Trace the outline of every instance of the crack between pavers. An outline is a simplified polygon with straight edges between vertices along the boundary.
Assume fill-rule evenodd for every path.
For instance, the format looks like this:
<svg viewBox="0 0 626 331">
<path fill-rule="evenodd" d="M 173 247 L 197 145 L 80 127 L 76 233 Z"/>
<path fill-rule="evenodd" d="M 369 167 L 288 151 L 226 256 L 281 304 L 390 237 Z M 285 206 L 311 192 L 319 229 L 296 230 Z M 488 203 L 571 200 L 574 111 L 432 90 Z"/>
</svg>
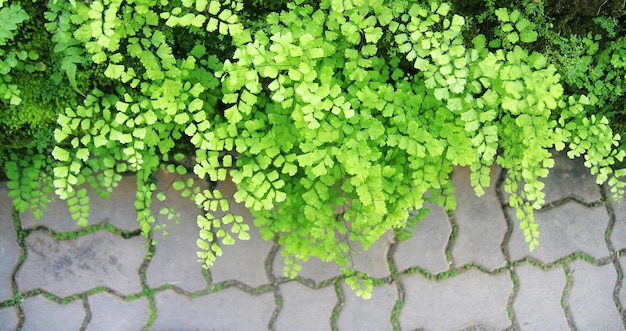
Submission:
<svg viewBox="0 0 626 331">
<path fill-rule="evenodd" d="M 22 251 L 11 273 L 11 290 L 13 297 L 9 300 L 17 300 L 14 306 L 17 311 L 17 323 L 16 330 L 20 330 L 23 326 L 25 322 L 25 317 L 22 305 L 22 301 L 24 298 L 23 294 L 19 292 L 19 288 L 17 284 L 17 274 L 22 265 L 24 264 L 27 258 L 27 253 L 25 239 L 28 234 L 29 233 L 22 229 L 18 211 L 15 207 L 12 207 L 11 214 L 12 219 L 15 231 L 17 245 Z"/>
<path fill-rule="evenodd" d="M 343 307 L 345 297 L 344 296 L 343 289 L 340 281 L 338 281 L 334 283 L 335 287 L 335 291 L 337 296 L 337 301 L 331 313 L 330 322 L 331 329 L 334 331 L 338 331 L 338 329 L 337 322 L 340 314 Z"/>
<path fill-rule="evenodd" d="M 138 273 L 139 276 L 143 294 L 146 298 L 148 302 L 148 307 L 149 315 L 145 325 L 141 329 L 146 331 L 150 329 L 153 325 L 157 317 L 158 313 L 156 305 L 156 301 L 154 295 L 155 291 L 147 284 L 147 270 L 155 253 L 156 249 L 155 245 L 152 240 L 151 235 L 149 235 L 147 239 L 146 248 L 146 252 L 143 261 L 139 268 Z M 137 299 L 141 297 L 142 296 L 137 296 Z"/>
<path fill-rule="evenodd" d="M 604 198 L 604 204 L 607 210 L 609 217 L 609 223 L 605 232 L 605 240 L 612 258 L 609 262 L 612 262 L 616 271 L 616 281 L 612 296 L 615 305 L 623 325 L 626 330 L 626 310 L 623 309 L 623 304 L 621 301 L 619 294 L 622 288 L 623 276 L 623 270 L 619 258 L 619 252 L 616 251 L 611 238 L 616 222 L 616 214 L 612 204 L 610 203 L 609 198 L 604 185 L 600 186 L 601 193 Z"/>
<path fill-rule="evenodd" d="M 571 290 L 573 283 L 573 279 L 571 271 L 567 263 L 563 263 L 562 265 L 565 275 L 566 283 L 563 290 L 561 301 L 561 305 L 570 330 L 576 331 L 576 327 L 572 317 L 571 309 L 570 309 L 568 301 Z"/>
<path fill-rule="evenodd" d="M 500 246 L 502 255 L 505 257 L 505 268 L 509 273 L 513 288 L 508 299 L 506 309 L 508 317 L 511 323 L 510 329 L 519 329 L 519 324 L 513 307 L 519 291 L 519 279 L 514 266 L 511 262 L 511 256 L 508 247 L 513 231 L 513 223 L 506 211 L 508 207 L 508 203 L 505 204 L 503 188 L 506 178 L 507 170 L 501 170 L 495 186 L 496 193 L 500 206 L 500 210 L 505 219 L 506 229 Z"/>
<path fill-rule="evenodd" d="M 83 304 L 83 309 L 85 313 L 85 316 L 82 323 L 81 324 L 80 330 L 82 331 L 86 330 L 88 326 L 92 319 L 92 313 L 90 307 L 89 301 L 88 300 L 88 296 L 86 296 L 82 298 Z"/>
<path fill-rule="evenodd" d="M 401 280 L 397 279 L 395 282 L 397 293 L 397 299 L 392 309 L 390 318 L 393 330 L 396 331 L 402 330 L 401 329 L 399 318 L 405 303 L 405 293 L 404 286 Z"/>
<path fill-rule="evenodd" d="M 448 270 L 454 269 L 455 267 L 453 258 L 452 253 L 456 240 L 458 233 L 458 227 L 455 216 L 453 211 L 446 211 L 448 221 L 451 227 L 450 235 L 449 236 L 445 248 L 445 252 L 446 260 L 448 264 Z"/>
<path fill-rule="evenodd" d="M 266 276 L 270 282 L 273 287 L 273 293 L 275 306 L 269 321 L 268 324 L 268 330 L 275 330 L 274 326 L 283 306 L 283 299 L 278 285 L 277 280 L 274 274 L 273 263 L 279 249 L 279 244 L 278 246 L 276 237 L 272 242 L 272 246 L 264 262 L 266 274 Z"/>
<path fill-rule="evenodd" d="M 397 298 L 392 309 L 390 316 L 390 322 L 392 327 L 394 331 L 397 331 L 401 329 L 399 322 L 399 315 L 404 304 L 405 295 L 404 294 L 404 289 L 399 279 L 399 275 L 394 257 L 395 257 L 395 253 L 400 242 L 396 236 L 394 236 L 394 240 L 389 246 L 386 258 L 389 269 L 390 275 L 390 285 L 395 285 L 397 293 Z"/>
</svg>

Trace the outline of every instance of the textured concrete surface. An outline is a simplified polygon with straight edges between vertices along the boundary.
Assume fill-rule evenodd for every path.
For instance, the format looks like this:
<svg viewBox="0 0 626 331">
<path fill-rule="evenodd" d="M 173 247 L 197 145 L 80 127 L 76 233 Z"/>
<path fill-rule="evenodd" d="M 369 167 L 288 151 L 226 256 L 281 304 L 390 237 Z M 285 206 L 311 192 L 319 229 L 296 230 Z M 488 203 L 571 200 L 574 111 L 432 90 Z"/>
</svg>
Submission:
<svg viewBox="0 0 626 331">
<path fill-rule="evenodd" d="M 13 213 L 5 184 L 0 182 L 0 330 L 286 330 L 624 330 L 626 293 L 623 276 L 626 264 L 626 202 L 612 201 L 607 197 L 606 188 L 597 185 L 581 164 L 557 153 L 555 168 L 546 180 L 546 205 L 535 214 L 541 235 L 539 248 L 530 252 L 502 187 L 504 172 L 497 168 L 492 169 L 492 181 L 482 197 L 476 197 L 469 183 L 469 170 L 456 168 L 452 178 L 457 194 L 458 208 L 450 213 L 432 205 L 430 214 L 416 225 L 411 238 L 401 242 L 390 231 L 369 250 L 354 255 L 358 270 L 368 272 L 375 283 L 371 300 L 360 299 L 345 283 L 337 266 L 313 258 L 305 262 L 298 278 L 294 280 L 283 277 L 282 248 L 275 243 L 263 241 L 255 228 L 251 225 L 251 240 L 223 247 L 224 253 L 210 270 L 204 270 L 197 260 L 195 243 L 198 238 L 197 215 L 202 214 L 188 198 L 182 198 L 170 185 L 177 177 L 163 173 L 156 175 L 158 188 L 168 196 L 165 203 L 155 202 L 154 210 L 157 224 L 166 225 L 167 236 L 158 230 L 150 235 L 156 245 L 139 233 L 133 202 L 136 190 L 134 176 L 125 177 L 108 200 L 101 200 L 92 191 L 90 226 L 81 229 L 70 218 L 64 201 L 54 201 L 41 219 L 34 219 L 32 213 Z M 180 222 L 176 223 L 157 213 L 163 207 L 174 208 L 180 215 Z M 233 204 L 235 212 L 243 214 L 245 222 L 252 225 L 253 219 L 244 206 Z M 233 184 L 225 181 L 217 186 L 225 194 L 232 194 Z"/>
</svg>

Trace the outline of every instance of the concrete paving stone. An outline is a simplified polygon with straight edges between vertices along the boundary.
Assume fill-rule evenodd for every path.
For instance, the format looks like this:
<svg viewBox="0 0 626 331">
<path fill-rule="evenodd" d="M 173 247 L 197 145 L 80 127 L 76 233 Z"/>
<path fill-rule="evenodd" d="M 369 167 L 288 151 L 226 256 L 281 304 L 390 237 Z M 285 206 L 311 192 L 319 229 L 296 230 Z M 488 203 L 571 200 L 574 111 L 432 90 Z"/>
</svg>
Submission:
<svg viewBox="0 0 626 331">
<path fill-rule="evenodd" d="M 146 272 L 147 284 L 152 287 L 158 287 L 168 283 L 189 291 L 197 291 L 208 287 L 202 272 L 202 263 L 198 261 L 197 253 L 199 249 L 196 242 L 199 237 L 199 229 L 197 225 L 197 217 L 204 213 L 194 202 L 187 198 L 183 198 L 180 193 L 172 188 L 167 189 L 175 180 L 179 180 L 176 175 L 160 172 L 157 175 L 157 188 L 164 191 L 166 198 L 164 204 L 157 199 L 153 199 L 153 208 L 155 218 L 160 225 L 166 224 L 168 235 L 164 236 L 162 231 L 154 231 L 153 237 L 157 242 L 154 253 Z M 173 208 L 180 216 L 178 225 L 174 220 L 167 220 L 167 216 L 158 214 L 162 207 Z M 182 178 L 190 178 L 190 175 Z"/>
<path fill-rule="evenodd" d="M 280 291 L 283 301 L 283 306 L 279 313 L 274 326 L 275 330 L 279 331 L 283 330 L 288 331 L 295 330 L 304 331 L 331 330 L 330 320 L 332 311 L 338 300 L 333 286 L 329 286 L 321 289 L 313 289 L 294 281 L 280 285 Z"/>
<path fill-rule="evenodd" d="M 23 326 L 22 330 L 37 331 L 52 331 L 75 330 L 79 330 L 82 324 L 86 314 L 81 300 L 75 300 L 67 304 L 61 305 L 47 299 L 41 296 L 36 296 L 24 300 L 22 304 L 25 322 Z"/>
<path fill-rule="evenodd" d="M 506 260 L 501 249 L 502 242 L 507 230 L 507 224 L 496 191 L 496 181 L 501 170 L 495 167 L 491 168 L 491 185 L 485 189 L 485 195 L 477 197 L 473 188 L 470 183 L 470 171 L 468 167 L 454 168 L 452 180 L 456 190 L 457 208 L 454 213 L 458 230 L 456 240 L 452 249 L 453 262 L 459 267 L 469 263 L 477 264 L 492 270 L 505 266 Z"/>
<path fill-rule="evenodd" d="M 214 264 L 210 269 L 212 281 L 218 282 L 235 279 L 252 287 L 256 287 L 265 284 L 269 282 L 265 268 L 265 263 L 273 244 L 264 240 L 253 223 L 253 218 L 248 209 L 244 205 L 230 201 L 230 211 L 235 215 L 239 215 L 243 216 L 244 222 L 249 225 L 250 240 L 240 240 L 235 237 L 235 244 L 230 246 L 226 245 L 221 246 L 224 255 L 217 258 Z M 231 196 L 235 193 L 235 187 L 233 182 L 229 180 L 220 183 L 218 188 L 222 193 L 224 197 Z"/>
<path fill-rule="evenodd" d="M 10 308 L 0 309 L 0 331 L 16 330 L 18 322 L 17 314 L 17 309 L 13 307 Z"/>
<path fill-rule="evenodd" d="M 355 269 L 359 271 L 367 273 L 370 276 L 376 278 L 382 278 L 391 275 L 387 259 L 387 255 L 391 244 L 395 239 L 392 231 L 389 231 L 384 234 L 366 251 L 364 250 L 359 242 L 354 243 L 350 246 L 358 251 L 352 254 Z"/>
<path fill-rule="evenodd" d="M 136 197 L 136 176 L 124 176 L 115 188 L 111 191 L 109 199 L 103 199 L 90 187 L 86 185 L 90 199 L 89 206 L 89 224 L 105 223 L 108 222 L 121 229 L 128 231 L 138 229 L 137 214 L 134 204 Z M 47 209 L 41 218 L 35 219 L 31 210 L 19 214 L 20 220 L 23 228 L 31 228 L 37 226 L 43 226 L 61 232 L 72 231 L 82 229 L 71 217 L 66 200 L 62 200 L 54 194 L 48 195 L 52 200 Z"/>
<path fill-rule="evenodd" d="M 446 211 L 442 208 L 438 206 L 426 206 L 432 211 L 422 220 L 417 222 L 411 238 L 403 242 L 399 242 L 394 253 L 394 261 L 399 271 L 416 266 L 423 268 L 434 274 L 446 271 L 449 267 L 445 252 L 452 229 Z"/>
<path fill-rule="evenodd" d="M 396 286 L 387 284 L 380 286 L 374 287 L 371 299 L 365 300 L 356 296 L 356 292 L 343 282 L 344 303 L 340 313 L 337 325 L 339 330 L 375 330 L 380 331 L 389 330 L 393 330 L 391 322 L 391 313 L 398 297 Z"/>
<path fill-rule="evenodd" d="M 91 320 L 86 330 L 91 331 L 130 330 L 140 330 L 146 325 L 150 314 L 148 300 L 144 297 L 133 301 L 127 302 L 111 294 L 104 292 L 87 297 L 91 313 Z"/>
<path fill-rule="evenodd" d="M 626 199 L 619 201 L 615 201 L 611 198 L 609 198 L 609 202 L 613 208 L 615 219 L 614 226 L 610 238 L 611 241 L 615 250 L 619 250 L 626 249 Z"/>
<path fill-rule="evenodd" d="M 568 300 L 571 316 L 577 329 L 580 330 L 624 330 L 625 327 L 621 319 L 613 298 L 613 293 L 617 277 L 617 273 L 613 264 L 609 264 L 599 267 L 594 266 L 584 261 L 574 261 L 569 264 L 572 277 L 572 285 Z"/>
<path fill-rule="evenodd" d="M 229 288 L 219 292 L 193 299 L 170 290 L 159 292 L 155 294 L 157 317 L 151 330 L 155 331 L 174 330 L 180 331 L 195 330 L 211 331 L 242 330 L 250 331 L 259 330 L 267 330 L 270 319 L 275 309 L 275 300 L 272 292 L 268 292 L 258 296 L 253 296 L 235 288 Z"/>
<path fill-rule="evenodd" d="M 528 244 L 524 240 L 523 233 L 519 226 L 519 221 L 515 216 L 515 210 L 510 207 L 507 211 L 514 225 L 511 237 L 508 244 L 510 257 L 514 260 L 519 260 L 527 255 L 547 264 L 578 251 L 584 252 L 596 258 L 607 257 L 609 253 L 605 238 L 605 232 L 609 222 L 609 217 L 605 207 L 588 208 L 576 202 L 570 202 L 555 208 L 535 212 L 535 216 L 540 232 L 539 245 L 533 252 L 529 252 Z"/>
<path fill-rule="evenodd" d="M 316 257 L 311 257 L 305 262 L 298 262 L 302 267 L 298 274 L 300 276 L 306 279 L 313 280 L 316 284 L 320 284 L 322 281 L 331 279 L 334 277 L 342 275 L 339 266 L 333 262 L 325 262 Z M 274 275 L 279 278 L 284 276 L 284 258 L 282 255 L 282 248 L 280 248 L 275 257 L 272 266 Z"/>
<path fill-rule="evenodd" d="M 6 299 L 12 297 L 11 286 L 11 277 L 20 254 L 20 250 L 17 244 L 16 233 L 12 217 L 12 205 L 11 200 L 8 196 L 8 190 L 4 181 L 0 184 L 0 300 Z"/>
<path fill-rule="evenodd" d="M 542 181 L 546 184 L 544 189 L 545 197 L 545 203 L 547 204 L 569 197 L 573 197 L 587 203 L 591 203 L 602 199 L 600 188 L 595 181 L 595 176 L 590 175 L 590 170 L 584 166 L 584 161 L 582 158 L 570 159 L 565 151 L 553 153 L 553 158 L 555 162 L 555 166 L 549 171 L 549 175 Z"/>
<path fill-rule="evenodd" d="M 21 292 L 39 288 L 61 297 L 83 292 L 98 286 L 105 286 L 124 294 L 139 293 L 142 289 L 138 272 L 146 252 L 139 247 L 146 244 L 146 239 L 142 237 L 124 239 L 106 231 L 99 231 L 70 240 L 57 241 L 48 233 L 37 231 L 27 236 L 25 240 L 28 256 L 16 275 L 17 285 Z"/>
<path fill-rule="evenodd" d="M 509 273 L 505 272 L 494 276 L 489 275 L 475 269 L 468 271 L 442 281 L 431 281 L 418 274 L 402 277 L 405 294 L 405 302 L 399 316 L 400 325 L 402 330 L 413 330 L 419 328 L 431 331 L 442 330 L 457 330 L 477 325 L 483 325 L 500 331 L 511 326 L 506 309 L 508 300 L 513 290 L 513 285 Z"/>
<path fill-rule="evenodd" d="M 546 270 L 527 264 L 515 268 L 519 281 L 519 290 L 513 303 L 513 307 L 517 321 L 521 330 L 530 330 L 534 331 L 547 330 L 569 330 L 568 323 L 561 302 L 566 281 L 565 273 L 562 268 L 557 268 Z"/>
<path fill-rule="evenodd" d="M 378 278 L 382 278 L 390 275 L 390 271 L 387 259 L 387 255 L 390 245 L 394 240 L 393 233 L 390 231 L 386 233 L 365 252 L 359 242 L 352 242 L 351 246 L 356 252 L 352 253 L 354 264 L 356 270 L 368 273 L 371 277 Z M 317 257 L 312 257 L 305 262 L 299 262 L 302 268 L 298 274 L 304 278 L 310 279 L 318 284 L 323 281 L 342 275 L 340 268 L 333 262 L 324 262 Z M 281 248 L 278 252 L 273 262 L 273 274 L 279 277 L 283 277 L 284 263 L 284 259 Z"/>
<path fill-rule="evenodd" d="M 544 189 L 545 197 L 545 205 L 570 197 L 586 203 L 592 203 L 602 199 L 601 191 L 599 187 L 595 182 L 595 177 L 591 175 L 589 170 L 584 165 L 584 159 L 578 158 L 573 160 L 568 158 L 566 152 L 559 152 L 553 151 L 552 155 L 555 162 L 555 166 L 549 170 L 549 176 L 541 180 L 545 185 Z M 508 204 L 510 195 L 503 191 L 503 203 Z"/>
</svg>

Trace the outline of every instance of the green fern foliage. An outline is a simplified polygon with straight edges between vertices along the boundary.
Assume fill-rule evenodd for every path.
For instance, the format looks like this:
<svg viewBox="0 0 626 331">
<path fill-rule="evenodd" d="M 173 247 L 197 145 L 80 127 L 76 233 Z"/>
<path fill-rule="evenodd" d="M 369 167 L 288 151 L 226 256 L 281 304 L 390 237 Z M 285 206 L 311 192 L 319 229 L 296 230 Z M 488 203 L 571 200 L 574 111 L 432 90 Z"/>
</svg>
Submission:
<svg viewBox="0 0 626 331">
<path fill-rule="evenodd" d="M 21 211 L 32 208 L 41 216 L 51 190 L 68 203 L 73 218 L 81 225 L 89 224 L 89 186 L 105 199 L 126 172 L 137 175 L 136 218 L 144 235 L 165 230 L 167 224 L 157 221 L 157 213 L 174 222 L 180 214 L 166 206 L 154 213 L 153 205 L 166 203 L 166 194 L 154 180 L 157 170 L 177 175 L 169 187 L 193 202 L 204 212 L 197 218 L 199 259 L 209 269 L 225 246 L 250 237 L 248 224 L 230 209 L 232 203 L 243 203 L 254 216 L 254 223 L 265 240 L 275 240 L 284 247 L 285 276 L 296 277 L 302 262 L 313 256 L 339 264 L 346 281 L 362 297 L 370 297 L 374 283 L 352 260 L 358 246 L 367 249 L 390 230 L 402 238 L 427 212 L 424 205 L 436 204 L 452 211 L 456 206 L 450 175 L 454 166 L 470 167 L 472 184 L 479 196 L 490 183 L 490 169 L 495 163 L 508 171 L 505 186 L 531 250 L 539 244 L 539 228 L 533 213 L 544 204 L 543 181 L 554 164 L 551 151 L 568 149 L 570 158 L 581 156 L 599 184 L 608 182 L 616 197 L 623 195 L 624 183 L 618 179 L 625 171 L 611 168 L 625 156 L 615 148 L 621 138 L 613 132 L 606 118 L 589 111 L 599 98 L 591 92 L 567 93 L 562 86 L 562 77 L 544 55 L 528 49 L 539 37 L 534 25 L 519 10 L 495 9 L 498 28 L 490 39 L 480 33 L 467 40 L 467 22 L 446 2 L 367 0 L 324 0 L 314 4 L 300 0 L 288 3 L 257 21 L 244 1 L 190 0 L 97 0 L 85 2 L 50 1 L 41 17 L 52 48 L 44 58 L 9 43 L 27 17 L 17 4 L 0 8 L 0 15 L 12 16 L 0 29 L 0 50 L 0 66 L 5 84 L 17 60 L 24 61 L 24 72 L 45 73 L 67 96 L 54 113 L 55 125 L 45 155 L 30 150 L 12 153 L 4 165 L 15 206 Z M 208 183 L 231 179 L 237 186 L 232 196 L 188 177 L 189 172 Z M 4 93 L 7 106 L 37 105 L 33 98 L 19 99 L 19 92 Z"/>
</svg>

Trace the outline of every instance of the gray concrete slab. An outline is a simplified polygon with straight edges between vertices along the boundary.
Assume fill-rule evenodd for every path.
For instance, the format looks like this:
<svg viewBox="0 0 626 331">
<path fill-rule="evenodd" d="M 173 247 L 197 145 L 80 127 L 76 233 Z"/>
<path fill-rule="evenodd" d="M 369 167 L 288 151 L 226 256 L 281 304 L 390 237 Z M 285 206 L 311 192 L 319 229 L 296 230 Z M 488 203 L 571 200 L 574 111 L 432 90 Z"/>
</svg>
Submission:
<svg viewBox="0 0 626 331">
<path fill-rule="evenodd" d="M 506 309 L 507 302 L 513 290 L 513 284 L 508 272 L 493 276 L 473 269 L 442 281 L 431 281 L 418 274 L 402 277 L 405 294 L 405 302 L 399 316 L 400 327 L 404 330 L 413 330 L 419 328 L 431 331 L 442 330 L 456 330 L 477 325 L 484 325 L 494 329 L 501 330 L 511 326 Z"/>
<path fill-rule="evenodd" d="M 101 231 L 82 236 L 71 240 L 57 241 L 48 233 L 38 231 L 29 234 L 25 240 L 28 256 L 18 271 L 16 279 L 19 290 L 24 291 L 40 288 L 58 296 L 63 297 L 84 292 L 94 287 L 105 286 L 124 294 L 138 293 L 142 290 L 138 272 L 145 255 L 144 251 L 139 247 L 146 244 L 146 239 L 142 237 L 124 239 L 106 231 Z"/>
<path fill-rule="evenodd" d="M 123 230 L 131 231 L 139 228 L 134 203 L 136 199 L 136 176 L 124 176 L 110 194 L 109 199 L 102 199 L 96 192 L 96 191 L 87 185 L 81 186 L 81 188 L 87 188 L 90 200 L 89 205 L 89 224 L 105 223 L 109 223 Z M 46 211 L 41 218 L 35 219 L 31 210 L 20 214 L 20 218 L 23 228 L 31 228 L 37 226 L 44 226 L 59 232 L 72 231 L 81 229 L 71 217 L 66 201 L 59 199 L 55 194 L 48 196 L 53 200 L 48 206 Z"/>
<path fill-rule="evenodd" d="M 47 299 L 42 296 L 36 296 L 24 300 L 22 305 L 23 309 L 25 322 L 23 326 L 22 330 L 37 331 L 52 331 L 75 330 L 79 330 L 86 316 L 82 301 L 78 300 L 73 301 L 67 304 L 61 305 Z"/>
<path fill-rule="evenodd" d="M 337 301 L 337 296 L 335 292 L 334 286 L 329 286 L 319 289 L 313 289 L 294 281 L 279 285 L 279 287 L 283 302 L 283 306 L 279 313 L 274 326 L 275 330 L 280 331 L 286 331 L 295 330 L 304 331 L 331 330 L 331 325 L 330 320 L 332 311 Z"/>
<path fill-rule="evenodd" d="M 584 165 L 584 160 L 581 158 L 572 159 L 568 158 L 566 152 L 553 152 L 553 158 L 556 164 L 549 172 L 548 177 L 542 180 L 545 184 L 544 192 L 545 194 L 545 203 L 548 204 L 569 197 L 575 198 L 586 203 L 596 202 L 602 198 L 601 192 L 599 187 L 595 181 L 595 176 L 591 175 L 589 170 Z"/>
<path fill-rule="evenodd" d="M 358 251 L 352 254 L 355 269 L 367 273 L 372 277 L 377 278 L 382 278 L 390 275 L 390 271 L 387 259 L 388 250 L 391 244 L 395 240 L 392 231 L 388 231 L 376 242 L 367 250 L 363 250 L 360 242 L 354 243 L 350 246 Z"/>
<path fill-rule="evenodd" d="M 91 320 L 86 330 L 91 331 L 132 330 L 140 330 L 146 325 L 150 314 L 148 301 L 145 297 L 132 301 L 127 302 L 109 293 L 105 292 L 89 296 L 88 300 L 91 313 Z"/>
<path fill-rule="evenodd" d="M 163 190 L 166 197 L 164 204 L 154 197 L 152 208 L 157 224 L 161 225 L 165 224 L 168 235 L 164 236 L 162 231 L 158 230 L 153 232 L 153 237 L 157 242 L 154 253 L 146 272 L 147 284 L 152 287 L 158 287 L 165 284 L 172 284 L 189 291 L 196 291 L 204 289 L 208 286 L 202 271 L 202 263 L 198 261 L 197 253 L 199 249 L 195 243 L 199 237 L 197 222 L 197 216 L 204 213 L 190 199 L 182 197 L 179 192 L 170 187 L 172 182 L 179 179 L 176 175 L 160 172 L 157 176 L 158 189 Z M 167 216 L 158 214 L 162 207 L 174 208 L 175 212 L 181 214 L 177 225 L 174 220 L 168 220 Z"/>
<path fill-rule="evenodd" d="M 579 260 L 569 263 L 572 277 L 572 285 L 568 300 L 572 318 L 578 330 L 624 330 L 625 326 L 622 321 L 612 296 L 617 278 L 617 273 L 613 264 L 608 264 L 600 267 L 594 266 L 584 261 Z"/>
<path fill-rule="evenodd" d="M 513 209 L 507 210 L 514 225 L 512 234 L 508 244 L 509 252 L 512 260 L 518 260 L 526 256 L 530 256 L 544 263 L 550 263 L 578 251 L 586 253 L 598 259 L 610 255 L 605 240 L 605 232 L 609 222 L 609 216 L 605 207 L 588 208 L 576 202 L 570 202 L 552 209 L 537 211 L 535 215 L 540 232 L 539 245 L 533 252 L 529 252 L 528 244 L 524 240 L 523 234 L 519 226 L 519 222 Z"/>
<path fill-rule="evenodd" d="M 12 204 L 11 200 L 8 196 L 8 190 L 5 182 L 0 183 L 0 300 L 6 299 L 12 297 L 11 284 L 11 279 L 13 272 L 21 251 L 17 243 L 16 233 L 12 217 Z"/>
<path fill-rule="evenodd" d="M 18 313 L 16 307 L 9 307 L 11 308 L 0 309 L 0 331 L 8 331 L 17 329 L 18 321 L 18 316 L 17 318 Z"/>
<path fill-rule="evenodd" d="M 496 179 L 501 169 L 494 167 L 490 170 L 492 180 L 489 187 L 485 188 L 485 195 L 477 197 L 473 188 L 470 183 L 470 173 L 469 168 L 455 168 L 452 177 L 453 184 L 456 190 L 457 208 L 454 212 L 455 220 L 458 227 L 457 239 L 452 248 L 453 261 L 458 267 L 470 263 L 477 264 L 491 270 L 505 266 L 506 261 L 501 249 L 502 242 L 507 229 L 507 224 L 502 211 L 500 202 L 496 193 Z"/>
<path fill-rule="evenodd" d="M 342 284 L 344 295 L 343 305 L 338 319 L 337 324 L 339 330 L 376 330 L 378 331 L 393 330 L 391 322 L 391 313 L 397 300 L 398 294 L 396 286 L 388 284 L 374 287 L 371 299 L 365 300 L 356 296 L 355 293 L 348 285 Z"/>
<path fill-rule="evenodd" d="M 252 287 L 256 287 L 265 284 L 269 282 L 265 268 L 266 259 L 273 245 L 271 242 L 264 241 L 257 229 L 253 223 L 253 219 L 248 209 L 242 204 L 236 203 L 232 199 L 230 202 L 230 212 L 235 215 L 243 216 L 244 222 L 249 225 L 249 231 L 250 239 L 244 241 L 235 237 L 235 244 L 231 246 L 227 245 L 221 245 L 223 255 L 217 258 L 214 264 L 210 269 L 212 281 L 217 282 L 236 279 Z M 219 184 L 218 188 L 224 197 L 231 197 L 235 191 L 235 185 L 230 179 Z"/>
<path fill-rule="evenodd" d="M 256 287 L 265 284 L 269 283 L 265 267 L 266 259 L 271 249 L 273 244 L 264 240 L 261 236 L 258 230 L 253 224 L 252 218 L 249 212 L 243 205 L 231 203 L 231 212 L 236 215 L 240 215 L 244 217 L 244 223 L 249 225 L 250 240 L 239 240 L 235 238 L 235 245 L 221 245 L 223 255 L 217 258 L 214 264 L 210 269 L 212 281 L 217 282 L 236 279 L 252 287 Z"/>
<path fill-rule="evenodd" d="M 519 289 L 516 295 L 513 307 L 520 330 L 538 331 L 543 330 L 549 330 L 554 331 L 570 329 L 563 309 L 561 305 L 561 301 L 566 283 L 566 278 L 564 270 L 559 267 L 547 270 L 527 264 L 514 268 L 519 280 Z"/>
<path fill-rule="evenodd" d="M 449 267 L 445 252 L 450 236 L 452 229 L 446 211 L 442 208 L 438 206 L 427 206 L 431 211 L 423 220 L 417 223 L 413 232 L 413 236 L 404 242 L 399 242 L 394 253 L 394 261 L 398 270 L 401 271 L 411 267 L 419 267 L 425 269 L 431 273 L 436 274 L 447 270 Z"/>
<path fill-rule="evenodd" d="M 90 223 L 108 222 L 120 229 L 128 231 L 139 229 L 139 225 L 137 221 L 137 215 L 134 203 L 136 199 L 136 194 L 137 188 L 135 176 L 123 176 L 118 185 L 111 191 L 109 199 L 102 199 L 91 189 L 90 194 L 91 199 L 90 206 Z"/>
<path fill-rule="evenodd" d="M 312 257 L 305 262 L 299 262 L 302 267 L 298 275 L 308 280 L 311 280 L 319 285 L 322 281 L 331 279 L 334 277 L 341 276 L 342 274 L 339 267 L 333 262 L 325 262 L 316 257 Z M 274 259 L 272 266 L 273 270 L 273 274 L 279 278 L 284 276 L 284 258 L 282 255 L 282 248 L 280 248 Z"/>
<path fill-rule="evenodd" d="M 159 292 L 155 294 L 157 317 L 152 328 L 153 331 L 175 330 L 204 330 L 208 331 L 241 330 L 267 330 L 271 316 L 276 308 L 273 293 L 269 292 L 256 297 L 235 288 L 229 288 L 194 300 L 170 290 Z"/>
</svg>

